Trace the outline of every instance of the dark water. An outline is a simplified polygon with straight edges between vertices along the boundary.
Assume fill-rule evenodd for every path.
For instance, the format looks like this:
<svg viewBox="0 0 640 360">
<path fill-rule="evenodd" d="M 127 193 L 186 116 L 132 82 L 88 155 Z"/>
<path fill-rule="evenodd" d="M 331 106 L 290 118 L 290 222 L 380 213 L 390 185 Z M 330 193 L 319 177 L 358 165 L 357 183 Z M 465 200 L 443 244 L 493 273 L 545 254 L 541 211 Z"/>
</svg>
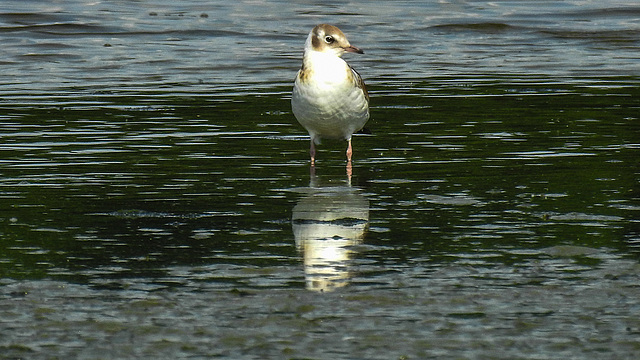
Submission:
<svg viewBox="0 0 640 360">
<path fill-rule="evenodd" d="M 231 3 L 96 1 L 5 1 L 0 4 L 0 35 L 3 45 L 0 82 L 0 359 L 43 358 L 419 359 L 430 358 L 531 359 L 635 358 L 640 348 L 640 263 L 640 122 L 640 6 L 634 2 L 483 1 L 352 3 L 235 2 Z M 368 82 L 372 99 L 371 134 L 355 136 L 353 178 L 346 177 L 343 142 L 326 141 L 320 148 L 315 176 L 308 171 L 308 139 L 290 112 L 289 97 L 306 32 L 320 21 L 339 25 L 366 55 L 347 57 Z"/>
</svg>

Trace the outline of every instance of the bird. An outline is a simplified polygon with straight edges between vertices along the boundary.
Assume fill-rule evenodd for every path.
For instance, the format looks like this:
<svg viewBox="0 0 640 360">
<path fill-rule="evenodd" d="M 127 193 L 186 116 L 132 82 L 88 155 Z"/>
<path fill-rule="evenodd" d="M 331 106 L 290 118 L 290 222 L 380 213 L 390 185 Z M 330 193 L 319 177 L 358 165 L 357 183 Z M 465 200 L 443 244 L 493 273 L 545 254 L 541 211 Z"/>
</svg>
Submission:
<svg viewBox="0 0 640 360">
<path fill-rule="evenodd" d="M 348 143 L 346 154 L 347 160 L 347 170 L 350 174 L 352 155 L 352 148 L 351 139 L 353 134 L 363 128 L 369 118 L 369 95 L 361 75 L 340 57 L 345 53 L 365 54 L 363 50 L 350 44 L 345 35 L 338 27 L 326 24 L 319 24 L 310 31 L 305 43 L 302 65 L 296 76 L 292 93 L 291 104 L 293 113 L 298 122 L 308 131 L 310 138 L 310 160 L 312 169 L 315 165 L 316 155 L 315 145 L 320 144 L 321 138 L 334 139 L 345 139 Z"/>
</svg>

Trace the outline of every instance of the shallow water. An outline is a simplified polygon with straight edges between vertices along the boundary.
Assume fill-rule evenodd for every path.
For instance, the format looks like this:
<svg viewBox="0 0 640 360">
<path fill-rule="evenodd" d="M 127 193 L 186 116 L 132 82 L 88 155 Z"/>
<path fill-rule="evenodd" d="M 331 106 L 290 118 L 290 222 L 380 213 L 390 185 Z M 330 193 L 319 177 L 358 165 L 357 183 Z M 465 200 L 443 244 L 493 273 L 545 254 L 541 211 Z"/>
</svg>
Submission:
<svg viewBox="0 0 640 360">
<path fill-rule="evenodd" d="M 5 358 L 286 358 L 403 359 L 430 358 L 534 359 L 634 358 L 640 348 L 638 272 L 640 268 L 639 188 L 640 8 L 633 2 L 401 2 L 372 7 L 369 3 L 302 4 L 247 2 L 202 5 L 196 2 L 29 2 L 5 1 L 0 6 L 0 35 L 3 40 L 0 104 L 0 343 Z M 347 57 L 365 78 L 372 97 L 370 135 L 355 135 L 353 178 L 346 178 L 343 142 L 326 141 L 320 146 L 316 174 L 309 174 L 307 137 L 290 112 L 289 97 L 306 32 L 319 21 L 338 24 L 366 55 Z"/>
</svg>

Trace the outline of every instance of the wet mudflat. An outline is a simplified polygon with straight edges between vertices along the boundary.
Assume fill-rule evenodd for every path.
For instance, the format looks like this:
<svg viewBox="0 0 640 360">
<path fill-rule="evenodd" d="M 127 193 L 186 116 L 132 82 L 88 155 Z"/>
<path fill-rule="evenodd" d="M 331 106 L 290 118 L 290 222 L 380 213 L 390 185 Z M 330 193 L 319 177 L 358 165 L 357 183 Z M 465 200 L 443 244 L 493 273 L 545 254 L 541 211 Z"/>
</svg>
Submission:
<svg viewBox="0 0 640 360">
<path fill-rule="evenodd" d="M 43 2 L 28 10 L 8 2 L 0 12 L 7 51 L 0 98 L 0 358 L 218 358 L 410 359 L 435 358 L 528 359 L 634 358 L 640 348 L 639 227 L 639 78 L 637 6 L 626 4 L 571 3 L 538 5 L 529 2 L 385 5 L 372 10 L 356 3 L 344 29 L 352 42 L 365 50 L 365 56 L 348 58 L 368 82 L 372 99 L 371 134 L 355 136 L 353 178 L 346 178 L 343 142 L 325 141 L 319 149 L 315 175 L 308 169 L 308 138 L 290 113 L 289 96 L 308 23 L 331 22 L 341 26 L 343 17 L 293 6 L 283 14 L 248 17 L 241 14 L 250 4 L 207 7 L 187 3 L 181 8 L 162 2 L 115 8 L 111 3 L 50 5 Z M 297 16 L 278 31 L 261 31 L 288 14 Z M 262 51 L 254 45 L 265 41 L 276 44 Z"/>
</svg>

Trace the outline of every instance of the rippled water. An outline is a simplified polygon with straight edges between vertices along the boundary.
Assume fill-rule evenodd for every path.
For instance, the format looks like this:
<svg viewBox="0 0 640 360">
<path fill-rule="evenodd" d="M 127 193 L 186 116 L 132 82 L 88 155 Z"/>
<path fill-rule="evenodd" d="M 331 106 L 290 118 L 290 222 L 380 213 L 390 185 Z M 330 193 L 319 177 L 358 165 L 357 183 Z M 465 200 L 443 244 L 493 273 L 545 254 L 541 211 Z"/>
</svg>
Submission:
<svg viewBox="0 0 640 360">
<path fill-rule="evenodd" d="M 0 78 L 0 349 L 6 358 L 289 358 L 408 359 L 431 358 L 534 359 L 635 358 L 640 347 L 638 339 L 640 229 L 639 220 L 640 6 L 634 2 L 557 1 L 481 1 L 316 3 L 254 2 L 217 3 L 148 1 L 3 1 L 0 5 L 0 36 L 3 42 Z M 354 137 L 354 176 L 346 178 L 343 143 L 328 141 L 320 146 L 316 174 L 308 172 L 308 138 L 290 113 L 289 96 L 306 33 L 318 22 L 338 24 L 365 54 L 346 58 L 366 79 L 372 98 L 371 134 Z"/>
</svg>

